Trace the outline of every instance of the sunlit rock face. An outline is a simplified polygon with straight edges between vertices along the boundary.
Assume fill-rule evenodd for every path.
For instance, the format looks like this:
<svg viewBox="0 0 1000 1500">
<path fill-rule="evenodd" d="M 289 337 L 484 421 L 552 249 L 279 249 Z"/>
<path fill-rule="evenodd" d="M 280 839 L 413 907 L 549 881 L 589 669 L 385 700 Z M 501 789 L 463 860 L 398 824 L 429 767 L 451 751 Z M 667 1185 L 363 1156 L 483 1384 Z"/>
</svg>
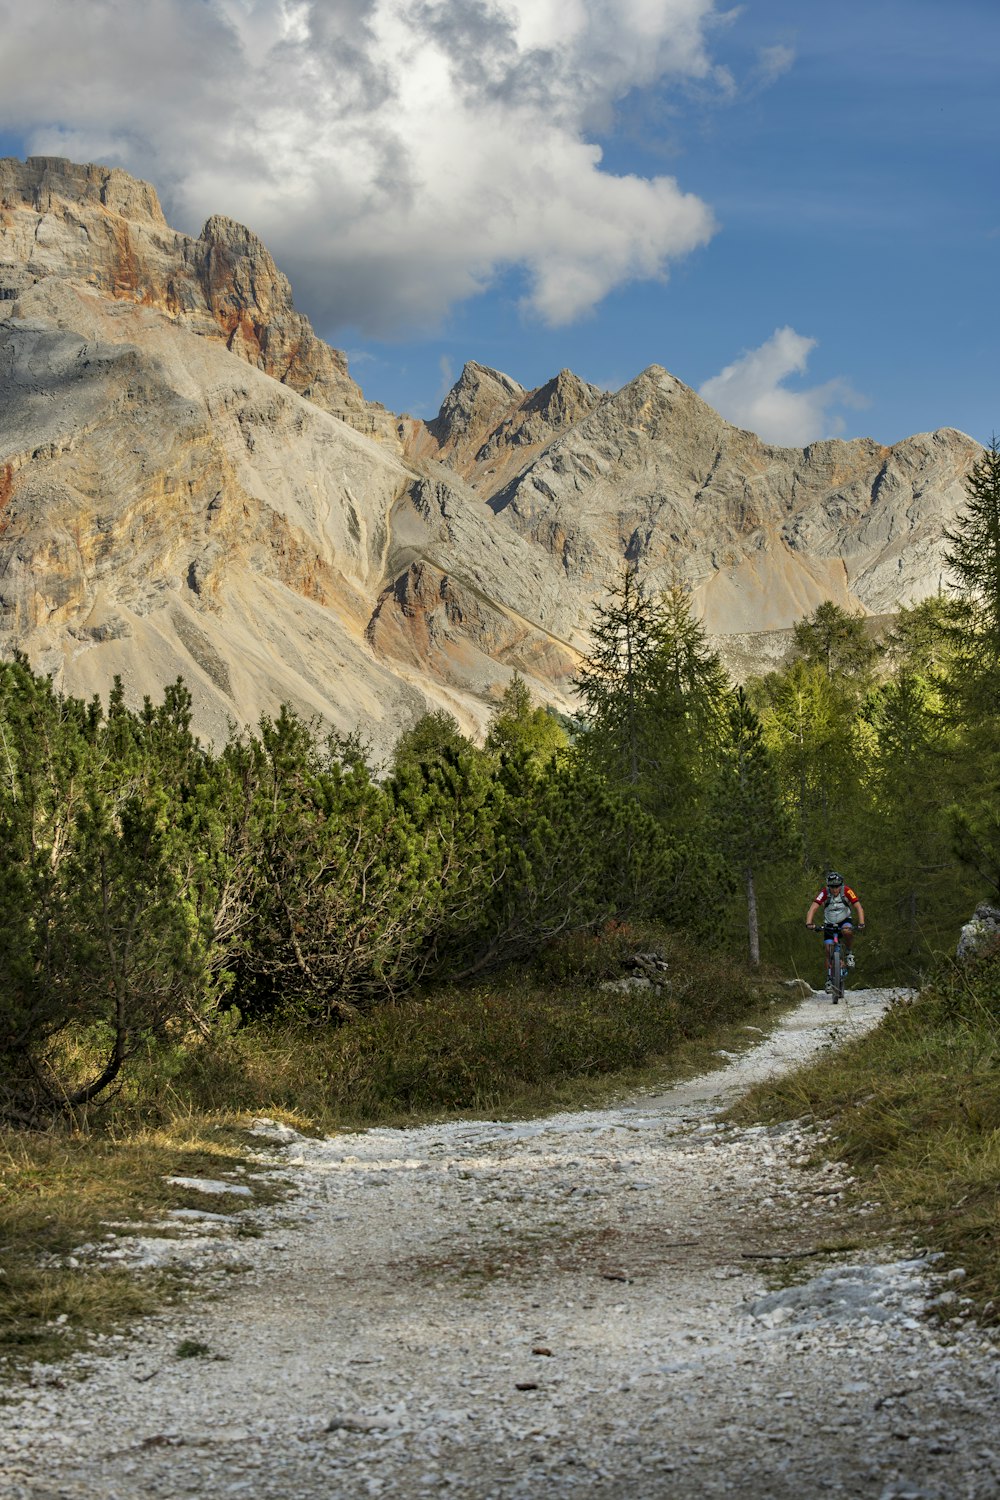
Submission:
<svg viewBox="0 0 1000 1500">
<path fill-rule="evenodd" d="M 343 730 L 359 728 L 379 753 L 425 708 L 449 708 L 467 729 L 479 729 L 515 669 L 541 699 L 568 708 L 593 606 L 630 560 L 658 587 L 685 580 L 709 629 L 747 656 L 825 598 L 882 614 L 936 589 L 943 571 L 942 532 L 962 506 L 964 477 L 980 450 L 967 436 L 945 429 L 885 449 L 870 441 L 817 443 L 802 451 L 774 447 L 730 426 L 667 371 L 653 366 L 618 393 L 603 393 L 566 370 L 535 392 L 484 366 L 469 363 L 433 423 L 397 417 L 363 398 L 342 354 L 326 345 L 294 308 L 289 283 L 251 230 L 214 215 L 196 240 L 167 226 L 154 190 L 117 169 L 35 158 L 0 161 L 0 652 L 23 650 L 67 691 L 105 693 L 117 673 L 134 702 L 182 674 L 194 693 L 198 730 L 216 739 L 286 702 Z"/>
<path fill-rule="evenodd" d="M 963 505 L 965 476 L 981 449 L 954 429 L 922 434 L 887 449 L 870 440 L 819 442 L 802 450 L 777 447 L 728 424 L 690 389 L 659 366 L 652 366 L 617 393 L 603 395 L 577 381 L 569 417 L 513 471 L 502 455 L 517 454 L 522 430 L 508 414 L 485 436 L 470 416 L 477 461 L 470 465 L 450 411 L 442 450 L 517 533 L 534 541 L 584 588 L 611 575 L 624 558 L 635 563 L 654 588 L 685 582 L 710 633 L 722 635 L 786 628 L 825 599 L 876 614 L 891 612 L 937 589 L 943 576 L 942 529 Z M 546 392 L 572 379 L 565 372 Z M 531 404 L 522 398 L 518 415 Z"/>
</svg>

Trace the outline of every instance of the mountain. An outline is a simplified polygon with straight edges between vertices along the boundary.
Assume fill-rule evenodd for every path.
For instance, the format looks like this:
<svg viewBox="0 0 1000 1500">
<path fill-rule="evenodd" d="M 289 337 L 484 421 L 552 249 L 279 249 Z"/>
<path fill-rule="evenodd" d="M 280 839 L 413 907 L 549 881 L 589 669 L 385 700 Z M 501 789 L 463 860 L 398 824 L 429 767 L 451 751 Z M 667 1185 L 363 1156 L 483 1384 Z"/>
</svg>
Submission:
<svg viewBox="0 0 1000 1500">
<path fill-rule="evenodd" d="M 565 370 L 538 391 L 470 362 L 432 423 L 397 416 L 364 399 L 341 354 L 324 343 L 294 306 L 288 282 L 252 231 L 214 215 L 196 239 L 168 228 L 154 190 L 117 169 L 33 157 L 0 161 L 0 550 L 0 653 L 22 650 L 68 692 L 104 692 L 118 673 L 132 702 L 181 674 L 194 692 L 198 730 L 214 739 L 286 701 L 345 730 L 359 727 L 379 751 L 425 708 L 446 707 L 467 727 L 480 727 L 515 669 L 541 699 L 567 707 L 593 604 L 630 559 L 662 587 L 680 577 L 719 644 L 752 652 L 826 597 L 882 614 L 937 588 L 942 571 L 942 533 L 964 501 L 963 481 L 980 447 L 948 428 L 886 448 L 865 440 L 779 449 L 731 426 L 667 371 L 654 365 L 617 393 L 604 393 Z"/>
</svg>

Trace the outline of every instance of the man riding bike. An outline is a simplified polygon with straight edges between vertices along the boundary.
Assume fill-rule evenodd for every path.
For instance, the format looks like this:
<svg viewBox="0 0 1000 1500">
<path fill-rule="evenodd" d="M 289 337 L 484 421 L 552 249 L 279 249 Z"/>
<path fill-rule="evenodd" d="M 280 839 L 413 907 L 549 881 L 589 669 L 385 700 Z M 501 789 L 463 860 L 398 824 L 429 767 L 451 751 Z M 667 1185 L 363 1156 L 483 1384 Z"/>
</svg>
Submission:
<svg viewBox="0 0 1000 1500">
<path fill-rule="evenodd" d="M 863 908 L 857 895 L 850 887 L 846 887 L 842 876 L 837 871 L 829 871 L 825 885 L 813 900 L 806 917 L 806 927 L 813 931 L 816 912 L 822 907 L 824 912 L 823 927 L 827 969 L 826 992 L 832 994 L 833 987 L 831 969 L 834 935 L 839 932 L 842 945 L 846 951 L 846 968 L 853 969 L 856 963 L 852 951 L 855 931 L 865 931 L 865 918 Z M 852 912 L 852 906 L 857 918 L 856 929 Z"/>
</svg>

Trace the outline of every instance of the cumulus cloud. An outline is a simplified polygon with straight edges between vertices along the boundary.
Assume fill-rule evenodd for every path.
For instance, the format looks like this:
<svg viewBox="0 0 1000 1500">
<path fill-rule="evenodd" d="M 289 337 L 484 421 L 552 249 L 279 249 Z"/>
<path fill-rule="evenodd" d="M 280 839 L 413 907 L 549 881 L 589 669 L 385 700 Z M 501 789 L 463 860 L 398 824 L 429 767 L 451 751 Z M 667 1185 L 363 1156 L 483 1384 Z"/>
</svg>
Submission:
<svg viewBox="0 0 1000 1500">
<path fill-rule="evenodd" d="M 224 212 L 252 226 L 272 248 L 319 321 L 383 334 L 433 325 L 454 302 L 475 294 L 512 266 L 524 271 L 528 313 L 552 325 L 574 320 L 627 280 L 666 276 L 671 262 L 704 244 L 714 231 L 711 210 L 669 176 L 617 175 L 604 169 L 593 136 L 612 121 L 616 103 L 637 88 L 726 87 L 727 76 L 710 55 L 707 37 L 719 18 L 715 0 L 143 0 L 32 0 L 0 0 L 0 126 L 23 133 L 32 152 L 119 164 L 155 181 L 174 221 L 196 233 L 209 213 Z"/>
<path fill-rule="evenodd" d="M 818 342 L 787 326 L 780 328 L 758 348 L 747 352 L 699 387 L 699 394 L 731 423 L 754 432 L 770 443 L 798 447 L 843 432 L 844 421 L 834 413 L 837 407 L 861 408 L 866 400 L 852 389 L 848 382 L 840 377 L 806 389 L 790 390 L 783 383 L 791 376 L 805 374 L 809 356 Z"/>
</svg>

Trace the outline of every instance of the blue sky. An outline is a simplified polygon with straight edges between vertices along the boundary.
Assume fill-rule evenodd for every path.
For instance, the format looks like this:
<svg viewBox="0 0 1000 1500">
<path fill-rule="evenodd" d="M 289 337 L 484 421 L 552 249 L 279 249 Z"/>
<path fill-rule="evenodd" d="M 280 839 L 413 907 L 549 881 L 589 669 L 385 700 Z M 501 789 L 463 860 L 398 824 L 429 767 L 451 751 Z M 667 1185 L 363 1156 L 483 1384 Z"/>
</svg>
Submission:
<svg viewBox="0 0 1000 1500">
<path fill-rule="evenodd" d="M 592 383 L 615 389 L 655 361 L 694 387 L 730 418 L 782 443 L 869 435 L 886 444 L 937 426 L 956 426 L 984 442 L 1000 427 L 1000 364 L 992 328 L 1000 253 L 1000 7 L 992 0 L 759 1 L 728 8 L 703 0 L 304 0 L 106 0 L 39 0 L 30 8 L 0 0 L 0 147 L 6 155 L 47 152 L 123 165 L 155 182 L 174 226 L 195 234 L 209 212 L 227 212 L 258 230 L 291 278 L 297 303 L 324 336 L 345 349 L 367 397 L 429 417 L 467 358 L 500 368 L 530 388 L 567 366 Z"/>
</svg>

